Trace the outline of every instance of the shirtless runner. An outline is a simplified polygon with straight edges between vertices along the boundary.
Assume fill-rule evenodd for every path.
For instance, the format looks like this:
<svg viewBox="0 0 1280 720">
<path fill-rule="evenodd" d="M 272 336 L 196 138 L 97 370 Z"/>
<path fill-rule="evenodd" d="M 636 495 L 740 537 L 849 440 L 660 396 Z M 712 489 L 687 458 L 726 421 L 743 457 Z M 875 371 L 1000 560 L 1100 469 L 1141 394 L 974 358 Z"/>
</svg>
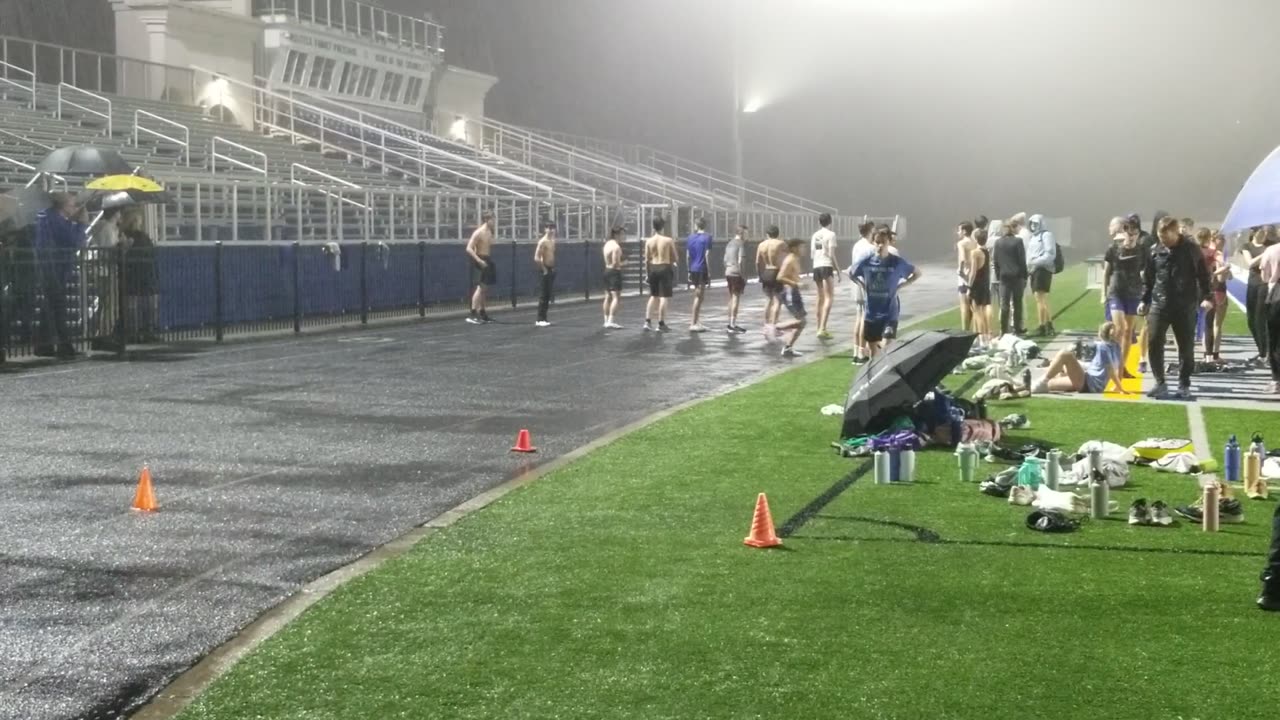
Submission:
<svg viewBox="0 0 1280 720">
<path fill-rule="evenodd" d="M 619 309 L 623 283 L 623 253 L 620 241 L 625 235 L 624 228 L 616 226 L 611 229 L 610 237 L 603 246 L 604 278 L 604 283 L 606 294 L 603 306 L 604 322 L 603 327 L 607 329 L 619 329 L 623 327 L 615 321 L 616 314 Z"/>
<path fill-rule="evenodd" d="M 795 343 L 806 324 L 806 312 L 800 289 L 800 265 L 805 241 L 801 239 L 792 239 L 786 242 L 786 253 L 781 261 L 777 276 L 777 282 L 780 290 L 777 296 L 780 305 L 785 305 L 793 319 L 776 326 L 776 330 L 780 333 L 788 332 L 782 352 L 783 357 L 795 357 L 801 354 L 793 348 Z M 777 227 L 770 227 L 770 233 L 776 232 Z"/>
<path fill-rule="evenodd" d="M 672 296 L 677 258 L 675 244 L 672 238 L 663 234 L 665 227 L 665 219 L 656 216 L 652 222 L 654 234 L 645 241 L 644 252 L 650 290 L 650 297 L 646 307 L 644 331 L 653 331 L 652 319 L 656 303 L 658 314 L 658 330 L 664 332 L 669 331 L 665 321 L 666 312 L 669 300 Z"/>
<path fill-rule="evenodd" d="M 769 227 L 766 233 L 766 239 L 759 244 L 755 260 L 762 289 L 767 297 L 764 320 L 764 333 L 767 341 L 775 341 L 777 332 L 776 323 L 782 304 L 778 296 L 780 289 L 778 283 L 778 274 L 781 262 L 786 251 L 786 243 L 779 239 L 780 231 L 776 225 Z"/>
<path fill-rule="evenodd" d="M 470 281 L 474 288 L 471 300 L 470 315 L 466 321 L 471 324 L 482 324 L 492 322 L 487 313 L 486 295 L 488 286 L 496 283 L 496 269 L 490 255 L 490 250 L 494 240 L 495 226 L 495 215 L 490 211 L 485 211 L 481 218 L 481 224 L 472 234 L 466 246 L 466 252 L 470 260 Z"/>
<path fill-rule="evenodd" d="M 556 226 L 554 221 L 546 221 L 543 226 L 543 235 L 538 241 L 534 255 L 534 262 L 538 270 L 540 285 L 540 293 L 536 325 L 538 327 L 547 327 L 551 325 L 548 319 L 548 310 L 552 297 L 554 285 L 556 261 Z"/>
</svg>

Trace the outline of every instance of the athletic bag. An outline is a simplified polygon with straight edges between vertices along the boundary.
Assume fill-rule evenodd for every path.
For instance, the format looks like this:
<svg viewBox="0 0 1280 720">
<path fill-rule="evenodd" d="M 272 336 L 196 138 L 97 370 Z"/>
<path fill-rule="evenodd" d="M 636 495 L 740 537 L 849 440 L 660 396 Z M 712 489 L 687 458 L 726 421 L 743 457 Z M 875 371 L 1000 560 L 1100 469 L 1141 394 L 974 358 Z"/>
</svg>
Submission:
<svg viewBox="0 0 1280 720">
<path fill-rule="evenodd" d="M 1055 274 L 1059 274 L 1064 270 L 1065 264 L 1065 260 L 1063 250 L 1061 245 L 1055 245 L 1055 254 L 1053 272 Z"/>
</svg>

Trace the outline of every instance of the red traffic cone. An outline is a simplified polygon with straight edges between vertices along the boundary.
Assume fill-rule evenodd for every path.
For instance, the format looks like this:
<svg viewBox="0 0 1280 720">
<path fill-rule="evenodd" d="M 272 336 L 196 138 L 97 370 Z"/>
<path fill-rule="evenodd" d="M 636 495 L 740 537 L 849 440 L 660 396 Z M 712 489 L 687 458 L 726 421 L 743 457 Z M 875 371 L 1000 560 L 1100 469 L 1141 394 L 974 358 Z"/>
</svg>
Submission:
<svg viewBox="0 0 1280 720">
<path fill-rule="evenodd" d="M 538 449 L 532 446 L 530 433 L 528 429 L 521 429 L 518 434 L 517 440 L 515 446 L 511 448 L 511 452 L 530 453 L 536 453 Z"/>
<path fill-rule="evenodd" d="M 745 545 L 758 548 L 768 548 L 781 546 L 782 542 L 775 533 L 774 527 L 766 496 L 763 492 L 758 495 L 750 534 L 744 541 Z"/>
</svg>

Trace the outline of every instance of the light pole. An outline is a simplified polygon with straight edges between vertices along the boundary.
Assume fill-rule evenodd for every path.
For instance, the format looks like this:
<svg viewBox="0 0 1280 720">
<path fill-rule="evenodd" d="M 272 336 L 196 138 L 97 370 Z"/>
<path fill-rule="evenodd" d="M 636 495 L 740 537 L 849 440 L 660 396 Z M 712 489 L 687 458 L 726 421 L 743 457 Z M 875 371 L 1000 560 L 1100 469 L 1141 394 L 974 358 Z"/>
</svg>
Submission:
<svg viewBox="0 0 1280 720">
<path fill-rule="evenodd" d="M 739 50 L 741 33 L 741 20 L 740 13 L 734 13 L 733 34 L 731 45 L 731 55 L 733 82 L 733 103 L 731 125 L 731 137 L 733 145 L 734 159 L 734 164 L 733 168 L 736 185 L 736 191 L 739 207 L 745 205 L 743 144 L 741 123 L 743 110 L 740 67 L 741 61 Z"/>
</svg>

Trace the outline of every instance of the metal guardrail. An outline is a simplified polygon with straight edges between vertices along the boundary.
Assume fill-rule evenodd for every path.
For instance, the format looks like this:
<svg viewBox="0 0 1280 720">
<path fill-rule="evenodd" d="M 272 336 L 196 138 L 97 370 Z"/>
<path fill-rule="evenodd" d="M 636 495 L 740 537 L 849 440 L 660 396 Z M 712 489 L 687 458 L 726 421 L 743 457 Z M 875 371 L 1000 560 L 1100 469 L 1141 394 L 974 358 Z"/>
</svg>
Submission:
<svg viewBox="0 0 1280 720">
<path fill-rule="evenodd" d="M 20 141 L 40 148 L 47 151 L 52 151 L 54 147 L 40 142 L 22 135 L 6 130 L 0 129 L 0 134 L 16 139 Z"/>
<path fill-rule="evenodd" d="M 84 113 L 105 119 L 106 123 L 106 134 L 109 139 L 113 136 L 112 103 L 110 99 L 62 82 L 57 85 L 57 97 L 56 116 L 60 119 L 66 119 L 64 115 L 64 105 L 77 109 Z M 66 98 L 68 94 L 77 96 L 102 103 L 106 108 L 105 112 L 72 101 Z"/>
<path fill-rule="evenodd" d="M 262 18 L 282 17 L 319 26 L 369 40 L 375 43 L 419 52 L 423 51 L 439 54 L 444 52 L 444 27 L 433 21 L 401 14 L 356 0 L 254 0 L 251 10 L 254 16 Z"/>
<path fill-rule="evenodd" d="M 35 75 L 26 69 L 0 59 L 0 84 L 17 88 L 30 94 L 30 109 L 35 110 L 37 106 L 36 102 Z M 27 85 L 9 77 L 11 73 L 27 77 Z"/>
<path fill-rule="evenodd" d="M 0 61 L 20 68 L 33 75 L 35 79 L 52 84 L 63 82 L 84 89 L 146 99 L 192 104 L 196 101 L 195 73 L 191 69 L 16 37 L 0 35 Z"/>
<path fill-rule="evenodd" d="M 146 134 L 168 142 L 172 142 L 180 147 L 183 164 L 188 167 L 190 166 L 190 130 L 188 126 L 141 109 L 136 109 L 134 113 L 133 134 L 133 144 L 135 148 L 139 146 L 140 134 Z M 182 135 L 181 139 L 144 127 L 141 122 L 143 118 L 160 122 L 169 127 L 178 129 Z"/>
<path fill-rule="evenodd" d="M 471 159 L 453 155 L 439 148 L 395 135 L 367 121 L 361 111 L 355 111 L 355 117 L 298 100 L 290 93 L 283 93 L 224 77 L 230 86 L 251 94 L 245 100 L 251 103 L 256 124 L 292 134 L 300 134 L 296 126 L 300 123 L 320 131 L 320 137 L 305 135 L 304 140 L 325 145 L 324 136 L 330 133 L 358 144 L 360 154 L 370 157 L 391 153 L 395 157 L 420 166 L 421 175 L 425 177 L 428 168 L 503 192 L 522 197 L 540 196 L 567 198 L 548 186 L 488 166 Z M 483 177 L 468 174 L 451 167 L 428 161 L 427 156 L 473 168 Z M 320 120 L 313 121 L 299 116 L 299 109 L 315 114 Z M 213 76 L 218 74 L 194 65 L 195 71 Z M 415 155 L 394 149 L 398 146 L 406 146 Z M 352 128 L 359 131 L 358 136 L 346 131 L 342 127 Z M 529 194 L 515 189 L 512 185 L 525 187 Z M 397 166 L 384 165 L 388 170 L 399 171 Z M 502 185 L 495 181 L 496 177 L 510 182 Z M 334 145 L 334 150 L 345 151 L 342 147 Z"/>
<path fill-rule="evenodd" d="M 699 189 L 672 185 L 660 176 L 649 176 L 635 168 L 595 157 L 569 145 L 542 137 L 521 128 L 487 118 L 471 120 L 481 126 L 482 144 L 498 155 L 532 165 L 539 160 L 561 167 L 570 179 L 583 176 L 614 183 L 615 195 L 621 197 L 623 188 L 648 195 L 647 201 L 673 202 L 701 206 L 712 209 L 717 207 L 714 196 Z"/>
<path fill-rule="evenodd" d="M 334 100 L 290 88 L 288 95 L 306 97 L 308 102 L 315 105 L 327 105 L 338 109 L 337 114 L 345 116 L 352 114 L 363 121 L 383 129 L 390 128 L 395 137 L 410 140 L 415 146 L 422 145 L 438 148 L 442 145 L 454 148 L 459 152 L 449 153 L 458 159 L 467 161 L 470 167 L 493 169 L 483 163 L 458 153 L 475 154 L 477 149 L 423 129 L 414 127 L 333 101 Z M 503 176 L 537 183 L 540 188 L 551 191 L 551 187 L 535 178 L 550 178 L 555 182 L 571 185 L 583 191 L 585 199 L 598 200 L 596 187 L 519 162 L 503 156 L 502 162 L 515 170 L 502 170 Z M 532 174 L 534 178 L 522 178 L 517 172 Z M 267 79 L 257 78 L 258 83 L 265 85 Z M 569 195 L 560 194 L 563 199 Z"/>
</svg>

